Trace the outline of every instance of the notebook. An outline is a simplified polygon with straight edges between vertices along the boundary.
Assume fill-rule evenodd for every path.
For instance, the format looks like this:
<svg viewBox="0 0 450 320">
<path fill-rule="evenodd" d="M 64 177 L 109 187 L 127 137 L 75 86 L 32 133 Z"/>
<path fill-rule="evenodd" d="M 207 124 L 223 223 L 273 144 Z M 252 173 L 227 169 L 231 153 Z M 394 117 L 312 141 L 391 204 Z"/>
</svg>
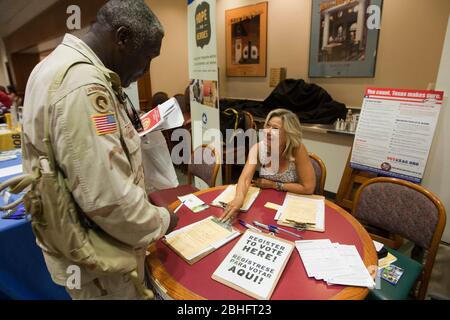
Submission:
<svg viewBox="0 0 450 320">
<path fill-rule="evenodd" d="M 193 264 L 230 241 L 240 235 L 239 231 L 228 224 L 220 222 L 216 217 L 211 216 L 200 221 L 174 231 L 164 237 L 162 241 L 172 249 L 178 255 L 190 264 Z"/>
</svg>

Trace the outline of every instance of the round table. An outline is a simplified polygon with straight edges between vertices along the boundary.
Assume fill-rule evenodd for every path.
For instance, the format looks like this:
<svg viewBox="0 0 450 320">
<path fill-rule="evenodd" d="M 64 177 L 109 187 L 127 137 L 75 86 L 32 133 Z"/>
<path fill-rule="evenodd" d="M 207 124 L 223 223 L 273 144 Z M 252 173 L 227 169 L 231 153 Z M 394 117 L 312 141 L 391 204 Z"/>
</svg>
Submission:
<svg viewBox="0 0 450 320">
<path fill-rule="evenodd" d="M 185 300 L 202 299 L 225 300 L 247 300 L 252 298 L 212 279 L 211 276 L 238 240 L 239 236 L 193 265 L 188 264 L 166 245 L 159 241 L 150 247 L 146 262 L 152 279 L 157 288 L 165 294 L 168 298 Z M 271 298 L 273 300 L 313 300 L 336 299 L 364 299 L 368 293 L 368 288 L 328 285 L 323 281 L 318 281 L 312 278 L 308 278 L 297 250 L 294 250 L 278 283 Z M 369 235 L 357 220 L 347 212 L 326 199 L 325 220 L 325 232 L 302 232 L 304 240 L 319 239 L 329 239 L 340 244 L 355 245 L 366 266 L 377 266 L 377 255 L 372 241 Z M 273 190 L 262 190 L 255 202 L 248 212 L 240 214 L 239 218 L 250 223 L 254 220 L 267 224 L 275 224 L 274 218 L 275 210 L 263 207 L 268 202 L 282 205 L 286 193 Z M 177 229 L 203 219 L 211 215 L 220 216 L 224 209 L 213 207 L 194 215 L 187 207 L 183 206 L 178 210 L 179 221 Z M 207 203 L 211 203 L 227 186 L 221 186 L 200 191 L 194 194 Z M 280 233 L 276 236 L 292 241 L 300 240 L 286 233 Z M 181 203 L 177 201 L 169 206 L 173 210 Z M 236 223 L 234 227 L 245 232 L 245 228 Z"/>
</svg>

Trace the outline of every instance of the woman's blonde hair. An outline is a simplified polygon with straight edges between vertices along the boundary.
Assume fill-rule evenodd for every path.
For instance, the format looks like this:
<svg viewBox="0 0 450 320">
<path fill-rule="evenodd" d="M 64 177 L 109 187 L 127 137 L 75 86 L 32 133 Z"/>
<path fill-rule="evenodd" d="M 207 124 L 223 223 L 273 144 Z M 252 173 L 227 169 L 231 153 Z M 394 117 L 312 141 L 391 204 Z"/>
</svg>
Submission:
<svg viewBox="0 0 450 320">
<path fill-rule="evenodd" d="M 302 141 L 302 136 L 301 125 L 297 115 L 290 111 L 286 109 L 280 109 L 282 108 L 273 110 L 269 113 L 265 121 L 265 127 L 267 127 L 268 123 L 273 117 L 277 117 L 281 118 L 286 135 L 286 145 L 282 155 L 288 160 L 295 158 L 294 153 L 296 149 L 301 147 Z"/>
</svg>

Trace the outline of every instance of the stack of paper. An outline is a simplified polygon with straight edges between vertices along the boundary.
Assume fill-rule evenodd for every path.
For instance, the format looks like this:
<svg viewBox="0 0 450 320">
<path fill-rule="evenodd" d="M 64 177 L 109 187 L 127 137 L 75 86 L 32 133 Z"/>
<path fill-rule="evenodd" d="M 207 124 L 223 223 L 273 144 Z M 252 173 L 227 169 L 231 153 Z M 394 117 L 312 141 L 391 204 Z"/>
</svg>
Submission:
<svg viewBox="0 0 450 320">
<path fill-rule="evenodd" d="M 0 178 L 19 174 L 23 172 L 22 164 L 17 165 L 3 168 L 0 169 Z"/>
<path fill-rule="evenodd" d="M 222 207 L 230 202 L 234 199 L 236 192 L 236 185 L 230 185 L 215 199 L 210 203 L 214 206 Z M 253 204 L 260 192 L 260 188 L 252 186 L 250 186 L 248 191 L 245 197 L 243 205 L 240 210 L 245 212 L 249 210 L 252 204 Z"/>
<path fill-rule="evenodd" d="M 279 225 L 289 226 L 304 225 L 307 230 L 323 232 L 325 231 L 325 201 L 324 197 L 318 196 L 304 196 L 288 193 L 286 196 L 282 206 L 278 210 L 275 216 L 275 220 L 278 220 Z"/>
<path fill-rule="evenodd" d="M 308 276 L 317 280 L 322 280 L 330 284 L 373 288 L 375 284 L 363 262 L 355 246 L 349 245 L 341 245 L 337 243 L 333 243 L 327 239 L 322 240 L 312 240 L 296 241 L 295 244 L 303 263 Z"/>
<path fill-rule="evenodd" d="M 317 202 L 305 200 L 299 197 L 289 197 L 288 201 L 285 202 L 284 208 L 282 216 L 282 220 L 288 222 L 294 222 L 300 224 L 316 225 L 317 207 Z"/>
<path fill-rule="evenodd" d="M 17 158 L 20 153 L 21 155 L 21 149 L 14 149 L 16 150 L 12 150 L 0 152 L 0 162 L 3 161 L 12 160 L 10 159 L 15 159 Z"/>
</svg>

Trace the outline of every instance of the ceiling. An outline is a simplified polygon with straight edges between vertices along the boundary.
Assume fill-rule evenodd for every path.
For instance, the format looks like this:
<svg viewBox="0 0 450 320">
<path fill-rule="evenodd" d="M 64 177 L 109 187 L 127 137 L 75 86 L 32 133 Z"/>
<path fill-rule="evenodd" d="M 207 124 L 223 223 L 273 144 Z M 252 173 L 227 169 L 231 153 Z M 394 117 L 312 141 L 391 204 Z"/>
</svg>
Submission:
<svg viewBox="0 0 450 320">
<path fill-rule="evenodd" d="M 0 37 L 4 37 L 10 34 L 38 15 L 46 9 L 58 1 L 59 0 L 0 0 Z"/>
</svg>

